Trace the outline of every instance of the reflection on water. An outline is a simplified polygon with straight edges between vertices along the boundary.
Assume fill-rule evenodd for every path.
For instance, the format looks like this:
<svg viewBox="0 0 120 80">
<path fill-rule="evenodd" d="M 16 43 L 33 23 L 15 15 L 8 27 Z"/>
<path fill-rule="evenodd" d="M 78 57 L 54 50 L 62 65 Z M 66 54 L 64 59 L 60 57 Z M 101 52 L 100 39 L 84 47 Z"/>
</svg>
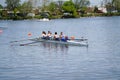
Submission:
<svg viewBox="0 0 120 80">
<path fill-rule="evenodd" d="M 37 46 L 44 49 L 44 50 L 53 51 L 57 53 L 58 52 L 67 53 L 67 52 L 69 48 L 69 46 L 68 45 L 60 44 L 52 43 L 40 42 L 41 43 L 32 44 L 27 46 Z"/>
<path fill-rule="evenodd" d="M 43 47 L 48 49 L 49 50 L 53 50 L 51 49 L 58 51 L 66 52 L 68 49 L 69 48 L 68 45 L 55 44 L 51 43 L 47 43 L 43 42 L 44 43 L 41 43 Z"/>
</svg>

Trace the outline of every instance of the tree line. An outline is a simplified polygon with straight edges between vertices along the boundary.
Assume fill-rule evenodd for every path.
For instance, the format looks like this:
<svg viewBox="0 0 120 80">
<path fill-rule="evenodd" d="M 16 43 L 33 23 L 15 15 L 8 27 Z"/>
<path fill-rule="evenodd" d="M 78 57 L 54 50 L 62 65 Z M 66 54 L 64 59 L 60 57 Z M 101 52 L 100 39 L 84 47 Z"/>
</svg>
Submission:
<svg viewBox="0 0 120 80">
<path fill-rule="evenodd" d="M 49 17 L 53 17 L 51 18 L 57 17 L 58 19 L 59 15 L 61 18 L 61 16 L 65 17 L 66 15 L 70 17 L 74 17 L 83 16 L 85 14 L 86 14 L 87 11 L 89 6 L 90 6 L 90 1 L 88 0 L 69 0 L 65 1 L 59 0 L 57 1 L 43 0 L 43 4 L 41 6 L 37 6 L 36 10 L 34 10 L 34 6 L 31 0 L 26 1 L 22 3 L 21 4 L 21 0 L 5 0 L 5 2 L 6 6 L 4 8 L 1 4 L 0 7 L 0 17 L 1 17 L 5 16 L 6 18 L 5 12 L 2 11 L 3 8 L 7 9 L 7 11 L 13 11 L 14 14 L 12 18 L 17 18 L 22 16 L 22 18 L 25 18 L 26 16 L 26 14 L 31 13 L 34 11 L 32 10 L 36 11 L 36 18 L 41 18 L 40 14 L 39 16 L 39 11 L 42 12 L 49 12 Z M 113 10 L 117 10 L 119 13 L 120 9 L 120 0 L 103 0 L 101 4 L 105 6 L 106 7 L 108 12 L 112 13 Z M 98 11 L 98 7 L 96 7 L 98 6 L 94 7 L 93 13 L 96 13 Z M 18 13 L 16 12 L 18 12 L 22 15 L 21 16 L 16 14 Z M 82 13 L 79 16 L 78 12 Z M 9 17 L 8 14 L 7 17 Z M 44 13 L 43 15 L 45 15 Z"/>
<path fill-rule="evenodd" d="M 112 12 L 113 9 L 118 11 L 119 13 L 120 11 L 120 0 L 103 0 L 103 4 L 104 4 L 108 11 L 108 12 Z"/>
</svg>

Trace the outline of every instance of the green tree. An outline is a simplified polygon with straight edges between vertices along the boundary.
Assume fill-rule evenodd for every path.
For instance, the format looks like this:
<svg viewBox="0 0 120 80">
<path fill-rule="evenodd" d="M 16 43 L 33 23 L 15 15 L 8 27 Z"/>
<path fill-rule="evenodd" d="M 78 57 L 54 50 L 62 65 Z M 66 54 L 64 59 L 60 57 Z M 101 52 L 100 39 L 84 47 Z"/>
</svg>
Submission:
<svg viewBox="0 0 120 80">
<path fill-rule="evenodd" d="M 108 11 L 108 12 L 112 12 L 112 10 L 116 10 L 120 11 L 120 0 L 103 0 L 104 4 L 106 7 Z"/>
<path fill-rule="evenodd" d="M 0 3 L 0 19 L 2 15 L 2 9 L 3 7 Z"/>
<path fill-rule="evenodd" d="M 82 7 L 86 7 L 90 5 L 90 1 L 88 0 L 73 0 L 73 1 L 75 5 L 76 9 L 80 9 Z"/>
<path fill-rule="evenodd" d="M 112 1 L 113 0 L 103 0 L 103 4 L 104 4 L 108 12 L 111 13 L 113 8 Z"/>
<path fill-rule="evenodd" d="M 63 5 L 62 7 L 65 12 L 74 12 L 75 8 L 74 3 L 70 0 L 71 1 L 66 1 Z"/>
<path fill-rule="evenodd" d="M 49 0 L 42 0 L 42 11 L 44 12 L 48 10 L 47 4 L 48 5 L 49 4 Z"/>
<path fill-rule="evenodd" d="M 73 0 L 68 0 L 70 1 L 67 1 L 63 4 L 62 9 L 65 11 L 63 12 L 67 12 L 72 13 L 72 14 L 75 18 L 77 15 L 75 6 L 73 2 L 71 1 Z"/>
<path fill-rule="evenodd" d="M 112 3 L 116 10 L 120 11 L 120 0 L 112 0 Z"/>
<path fill-rule="evenodd" d="M 25 2 L 21 5 L 19 9 L 21 13 L 30 13 L 32 10 L 32 3 L 30 1 L 26 1 L 28 2 Z"/>
<path fill-rule="evenodd" d="M 59 11 L 62 12 L 62 6 L 64 2 L 62 0 L 58 0 L 56 4 L 57 4 Z"/>
<path fill-rule="evenodd" d="M 54 12 L 56 10 L 56 6 L 55 2 L 51 2 L 48 6 L 48 8 L 50 12 Z"/>
<path fill-rule="evenodd" d="M 16 7 L 14 10 L 14 16 L 17 16 L 17 13 L 18 9 Z"/>
<path fill-rule="evenodd" d="M 4 8 L 3 7 L 0 3 L 0 9 Z"/>
<path fill-rule="evenodd" d="M 94 13 L 97 13 L 98 11 L 98 7 L 96 5 L 94 8 Z"/>
<path fill-rule="evenodd" d="M 20 0 L 6 0 L 5 3 L 7 4 L 7 8 L 10 10 L 14 10 L 14 9 L 19 7 L 20 5 Z"/>
</svg>

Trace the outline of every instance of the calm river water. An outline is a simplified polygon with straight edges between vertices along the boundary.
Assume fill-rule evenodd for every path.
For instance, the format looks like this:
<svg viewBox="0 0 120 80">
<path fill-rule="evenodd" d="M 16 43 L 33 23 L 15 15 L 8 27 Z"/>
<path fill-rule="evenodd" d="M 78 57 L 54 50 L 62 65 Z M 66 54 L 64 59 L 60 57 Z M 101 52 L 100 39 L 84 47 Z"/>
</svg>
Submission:
<svg viewBox="0 0 120 80">
<path fill-rule="evenodd" d="M 33 20 L 11 21 L 0 21 L 0 80 L 120 80 L 120 17 L 95 17 L 91 18 L 87 18 L 69 19 L 60 19 L 52 20 L 48 22 L 41 22 L 37 20 Z M 56 30 L 59 34 L 62 31 L 66 35 L 70 36 L 74 36 L 77 38 L 83 37 L 88 39 L 89 43 L 89 47 L 70 46 L 50 44 L 40 43 L 35 43 L 30 45 L 24 46 L 19 46 L 19 44 L 24 44 L 32 42 L 28 40 L 24 41 L 21 40 L 38 37 L 42 34 L 41 33 L 43 30 L 47 32 L 49 30 L 54 33 Z M 10 43 L 12 41 L 16 41 L 16 40 L 20 42 L 16 42 Z M 32 36 L 28 36 L 28 33 L 32 34 L 30 35 Z"/>
</svg>

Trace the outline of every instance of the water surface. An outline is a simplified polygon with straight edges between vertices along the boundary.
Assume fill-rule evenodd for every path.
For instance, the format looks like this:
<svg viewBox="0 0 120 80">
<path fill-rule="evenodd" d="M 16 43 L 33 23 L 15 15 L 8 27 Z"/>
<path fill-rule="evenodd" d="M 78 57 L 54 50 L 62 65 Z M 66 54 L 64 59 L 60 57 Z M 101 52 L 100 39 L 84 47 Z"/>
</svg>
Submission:
<svg viewBox="0 0 120 80">
<path fill-rule="evenodd" d="M 48 22 L 41 22 L 37 20 L 7 21 L 0 21 L 0 30 L 3 30 L 0 34 L 0 80 L 120 80 L 120 49 L 119 51 L 120 43 L 120 25 L 119 20 L 120 22 L 120 17 L 96 17 L 92 18 L 88 18 L 68 19 L 60 19 L 52 20 Z M 19 44 L 29 43 L 32 42 L 28 40 L 19 42 L 9 43 L 12 41 L 17 41 L 32 38 L 39 37 L 41 34 L 42 30 L 47 31 L 49 30 L 54 33 L 56 30 L 59 34 L 61 31 L 65 34 L 69 36 L 74 36 L 77 38 L 84 37 L 88 39 L 89 43 L 89 47 L 68 46 L 64 45 L 55 44 L 47 43 L 49 44 L 43 43 L 35 43 L 30 45 L 24 46 L 19 46 Z M 32 34 L 32 36 L 28 36 L 28 32 Z"/>
</svg>

